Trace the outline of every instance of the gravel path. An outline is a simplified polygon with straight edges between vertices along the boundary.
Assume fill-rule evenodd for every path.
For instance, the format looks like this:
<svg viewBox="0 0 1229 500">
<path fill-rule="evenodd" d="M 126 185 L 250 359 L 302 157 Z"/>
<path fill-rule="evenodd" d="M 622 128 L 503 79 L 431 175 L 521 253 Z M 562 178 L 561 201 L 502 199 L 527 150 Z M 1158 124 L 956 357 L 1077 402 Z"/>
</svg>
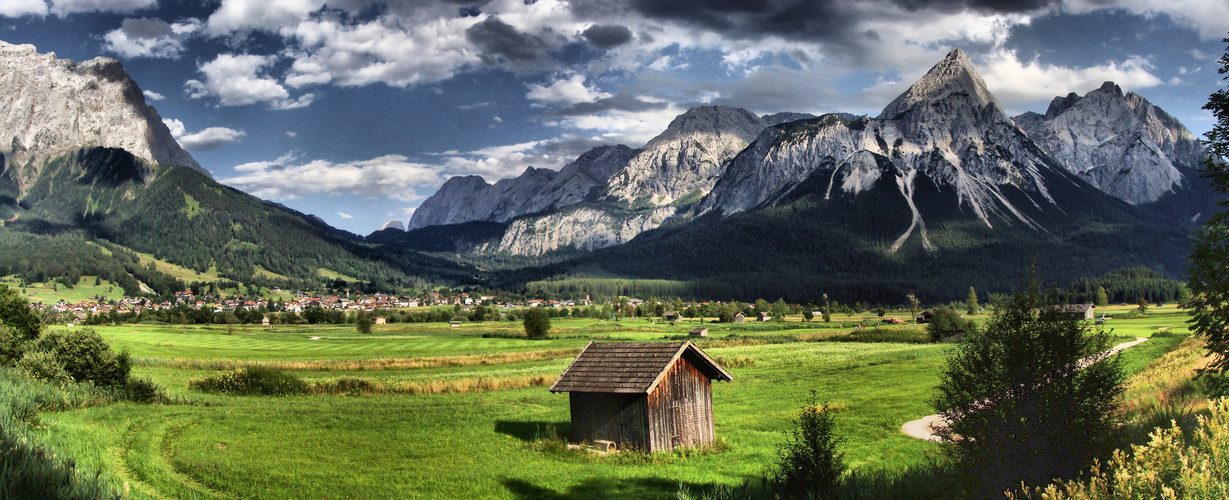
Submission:
<svg viewBox="0 0 1229 500">
<path fill-rule="evenodd" d="M 943 440 L 935 434 L 935 430 L 947 427 L 948 423 L 941 415 L 933 414 L 906 423 L 901 427 L 901 431 L 908 436 L 925 440 L 939 442 Z M 1137 336 L 1137 340 L 1123 343 L 1115 346 L 1107 351 L 1107 355 L 1112 355 L 1125 349 L 1133 347 L 1149 339 Z M 1085 364 L 1082 360 L 1081 364 Z"/>
</svg>

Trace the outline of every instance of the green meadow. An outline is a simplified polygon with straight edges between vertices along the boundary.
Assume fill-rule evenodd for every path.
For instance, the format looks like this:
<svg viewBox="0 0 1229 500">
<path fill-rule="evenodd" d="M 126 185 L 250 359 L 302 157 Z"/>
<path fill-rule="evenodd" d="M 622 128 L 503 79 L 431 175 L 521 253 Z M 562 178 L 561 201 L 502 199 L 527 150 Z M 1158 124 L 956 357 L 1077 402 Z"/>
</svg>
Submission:
<svg viewBox="0 0 1229 500">
<path fill-rule="evenodd" d="M 797 341 L 850 331 L 834 323 L 710 325 L 710 339 L 698 342 L 711 356 L 726 363 L 735 381 L 714 384 L 715 427 L 723 445 L 703 452 L 599 455 L 558 450 L 550 437 L 569 432 L 568 395 L 548 393 L 547 386 L 590 340 L 663 340 L 677 337 L 696 325 L 578 319 L 554 320 L 551 341 L 504 338 L 520 329 L 517 323 L 468 323 L 457 329 L 439 324 L 378 325 L 369 336 L 344 327 L 246 327 L 236 328 L 163 325 L 120 325 L 97 329 L 116 347 L 133 354 L 135 375 L 149 377 L 170 391 L 177 404 L 120 404 L 43 414 L 37 433 L 58 454 L 73 457 L 86 471 L 98 471 L 115 487 L 136 498 L 654 498 L 673 496 L 680 488 L 739 483 L 765 475 L 773 465 L 778 445 L 811 390 L 832 405 L 850 466 L 865 470 L 892 470 L 926 462 L 938 445 L 902 435 L 901 424 L 933 412 L 928 404 L 951 344 Z M 442 384 L 444 393 L 319 395 L 282 397 L 214 395 L 188 389 L 188 381 L 245 364 L 270 364 L 287 370 L 314 384 L 348 377 L 388 384 Z M 1128 371 L 1136 372 L 1175 346 L 1186 332 L 1184 314 L 1170 306 L 1133 319 L 1111 319 L 1106 326 L 1123 339 L 1169 332 L 1123 353 Z M 501 382 L 532 378 L 534 386 L 505 389 Z M 487 380 L 488 384 L 475 389 L 449 382 Z M 1132 308 L 1111 308 L 1110 315 L 1128 315 Z"/>
</svg>

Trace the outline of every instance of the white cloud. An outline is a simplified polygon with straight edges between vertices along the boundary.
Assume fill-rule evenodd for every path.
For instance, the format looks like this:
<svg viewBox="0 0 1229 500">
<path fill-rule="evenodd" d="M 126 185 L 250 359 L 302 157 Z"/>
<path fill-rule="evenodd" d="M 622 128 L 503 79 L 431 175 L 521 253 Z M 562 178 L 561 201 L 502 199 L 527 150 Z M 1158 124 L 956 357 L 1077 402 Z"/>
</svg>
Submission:
<svg viewBox="0 0 1229 500">
<path fill-rule="evenodd" d="M 1102 0 L 1073 0 L 1065 3 L 1064 9 L 1076 13 L 1108 8 L 1124 9 L 1133 13 L 1151 17 L 1163 12 L 1178 23 L 1195 29 L 1204 40 L 1219 40 L 1229 31 L 1229 3 L 1222 0 L 1118 0 L 1108 4 Z"/>
<path fill-rule="evenodd" d="M 186 150 L 190 152 L 206 151 L 218 148 L 225 143 L 237 142 L 245 136 L 245 132 L 225 127 L 209 127 L 199 132 L 187 134 L 185 125 L 179 119 L 164 119 L 163 122 L 167 125 L 176 141 Z"/>
<path fill-rule="evenodd" d="M 977 66 L 990 91 L 1008 108 L 1038 101 L 1051 99 L 1055 96 L 1075 92 L 1082 94 L 1098 87 L 1104 82 L 1113 81 L 1126 90 L 1135 90 L 1161 85 L 1162 80 L 1150 72 L 1153 66 L 1145 59 L 1135 56 L 1120 62 L 1107 62 L 1103 64 L 1081 68 L 1072 68 L 1043 63 L 1036 59 L 1025 62 L 1020 60 L 1014 50 L 998 49 L 988 54 Z"/>
<path fill-rule="evenodd" d="M 353 219 L 356 217 L 354 216 L 344 212 L 338 212 L 338 216 L 342 218 L 343 219 Z"/>
<path fill-rule="evenodd" d="M 334 163 L 323 160 L 317 160 L 298 165 L 287 165 L 276 162 L 263 162 L 251 163 L 234 167 L 241 175 L 219 181 L 263 198 L 284 199 L 295 198 L 309 194 L 354 195 L 369 197 L 385 196 L 402 201 L 414 201 L 423 198 L 416 190 L 432 191 L 445 181 L 437 166 L 410 162 L 406 157 L 398 155 L 388 155 L 369 160 L 344 163 Z"/>
<path fill-rule="evenodd" d="M 148 99 L 152 101 L 161 101 L 165 99 L 165 96 L 159 93 L 149 90 L 144 90 L 143 95 Z"/>
<path fill-rule="evenodd" d="M 48 7 L 44 0 L 5 0 L 0 3 L 0 15 L 8 17 L 20 17 L 26 15 L 46 15 L 48 12 Z"/>
<path fill-rule="evenodd" d="M 400 86 L 441 81 L 451 77 L 464 68 L 478 61 L 477 54 L 465 39 L 465 29 L 477 22 L 474 18 L 456 18 L 442 17 L 409 21 L 386 17 L 359 24 L 348 24 L 337 18 L 326 17 L 301 22 L 294 26 L 282 29 L 280 33 L 295 44 L 287 53 L 295 60 L 286 79 L 287 84 L 295 88 L 328 83 L 341 86 L 358 86 L 376 83 Z"/>
<path fill-rule="evenodd" d="M 200 66 L 199 71 L 205 75 L 205 81 L 190 80 L 184 85 L 189 98 L 217 97 L 222 106 L 238 106 L 266 102 L 272 109 L 292 109 L 310 105 L 314 98 L 314 94 L 308 93 L 294 99 L 290 98 L 289 93 L 277 80 L 266 75 L 266 68 L 272 65 L 277 59 L 273 56 L 220 54 L 213 60 Z"/>
<path fill-rule="evenodd" d="M 104 48 L 125 57 L 178 58 L 185 50 L 183 41 L 201 28 L 200 20 L 190 19 L 180 23 L 171 24 L 158 19 L 124 19 L 120 28 L 109 32 L 103 36 Z"/>
<path fill-rule="evenodd" d="M 158 0 L 52 0 L 50 11 L 56 15 L 63 16 L 74 13 L 89 12 L 129 12 L 155 6 Z"/>
<path fill-rule="evenodd" d="M 612 97 L 612 94 L 593 90 L 585 85 L 586 76 L 581 74 L 575 74 L 568 78 L 558 80 L 548 86 L 533 84 L 528 86 L 530 90 L 526 95 L 530 100 L 559 105 L 567 105 L 584 102 L 593 102 L 599 99 Z"/>
<path fill-rule="evenodd" d="M 209 33 L 217 35 L 226 35 L 232 33 L 259 30 L 275 31 L 280 28 L 293 25 L 297 22 L 305 19 L 312 13 L 324 6 L 325 0 L 223 0 L 221 6 L 206 20 Z"/>
<path fill-rule="evenodd" d="M 297 132 L 291 131 L 287 131 L 286 130 L 285 135 L 290 138 L 294 138 L 298 136 Z"/>
</svg>

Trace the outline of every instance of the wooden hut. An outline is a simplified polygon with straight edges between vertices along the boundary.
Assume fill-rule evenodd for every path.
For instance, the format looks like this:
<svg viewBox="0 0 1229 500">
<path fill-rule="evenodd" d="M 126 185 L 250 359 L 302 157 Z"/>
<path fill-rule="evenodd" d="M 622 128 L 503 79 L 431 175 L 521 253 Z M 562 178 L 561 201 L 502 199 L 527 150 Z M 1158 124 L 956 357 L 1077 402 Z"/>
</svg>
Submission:
<svg viewBox="0 0 1229 500">
<path fill-rule="evenodd" d="M 690 336 L 703 337 L 708 337 L 708 329 L 700 327 L 701 328 L 696 328 L 689 331 Z"/>
<path fill-rule="evenodd" d="M 620 448 L 630 447 L 652 452 L 683 446 L 707 445 L 714 442 L 711 380 L 731 381 L 733 377 L 704 352 L 689 341 L 660 343 L 617 342 L 588 344 L 549 390 L 553 392 L 569 392 L 573 442 L 612 441 Z"/>
<path fill-rule="evenodd" d="M 1064 304 L 1049 306 L 1041 310 L 1042 313 L 1053 313 L 1056 319 L 1071 320 L 1092 320 L 1095 316 L 1094 312 L 1095 304 Z"/>
<path fill-rule="evenodd" d="M 378 316 L 374 318 L 374 324 L 379 325 L 383 325 L 387 324 L 387 317 Z"/>
<path fill-rule="evenodd" d="M 744 313 L 740 312 L 737 312 L 733 318 L 733 322 L 737 323 L 741 323 L 745 322 L 745 317 Z"/>
</svg>

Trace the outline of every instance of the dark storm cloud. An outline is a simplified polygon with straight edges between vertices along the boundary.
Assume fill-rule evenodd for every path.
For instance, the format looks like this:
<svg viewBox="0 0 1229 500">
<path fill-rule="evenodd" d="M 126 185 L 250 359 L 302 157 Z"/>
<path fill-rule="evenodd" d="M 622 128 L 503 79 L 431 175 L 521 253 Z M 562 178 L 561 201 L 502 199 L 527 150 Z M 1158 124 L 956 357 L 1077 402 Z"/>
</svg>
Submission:
<svg viewBox="0 0 1229 500">
<path fill-rule="evenodd" d="M 606 111 L 616 110 L 637 112 L 661 109 L 669 106 L 665 103 L 658 103 L 643 101 L 633 96 L 626 94 L 620 94 L 609 98 L 600 99 L 593 102 L 581 102 L 553 112 L 552 114 L 562 116 L 570 116 L 594 114 Z"/>
<path fill-rule="evenodd" d="M 484 51 L 480 56 L 485 64 L 492 65 L 498 62 L 496 56 L 501 56 L 509 61 L 518 62 L 525 62 L 534 61 L 542 58 L 542 50 L 546 47 L 546 43 L 541 39 L 533 35 L 520 32 L 514 27 L 493 16 L 472 26 L 466 30 L 466 39 Z"/>
<path fill-rule="evenodd" d="M 582 32 L 582 36 L 597 48 L 604 49 L 609 49 L 624 44 L 631 40 L 632 36 L 632 31 L 625 26 L 619 25 L 594 25 Z"/>
<path fill-rule="evenodd" d="M 132 38 L 156 38 L 173 35 L 174 33 L 171 26 L 162 20 L 141 18 L 143 19 L 123 19 L 121 26 L 121 30 L 128 36 Z"/>
<path fill-rule="evenodd" d="M 990 13 L 1015 13 L 1035 11 L 1060 3 L 1062 0 L 630 0 L 622 9 L 630 10 L 651 19 L 679 22 L 709 30 L 736 39 L 755 39 L 772 36 L 851 47 L 873 42 L 877 35 L 858 29 L 859 22 L 871 16 L 886 15 L 894 8 L 912 12 L 924 11 L 945 12 L 968 10 Z M 574 13 L 584 18 L 597 20 L 610 15 L 617 9 L 606 0 L 576 0 L 573 4 Z"/>
</svg>

